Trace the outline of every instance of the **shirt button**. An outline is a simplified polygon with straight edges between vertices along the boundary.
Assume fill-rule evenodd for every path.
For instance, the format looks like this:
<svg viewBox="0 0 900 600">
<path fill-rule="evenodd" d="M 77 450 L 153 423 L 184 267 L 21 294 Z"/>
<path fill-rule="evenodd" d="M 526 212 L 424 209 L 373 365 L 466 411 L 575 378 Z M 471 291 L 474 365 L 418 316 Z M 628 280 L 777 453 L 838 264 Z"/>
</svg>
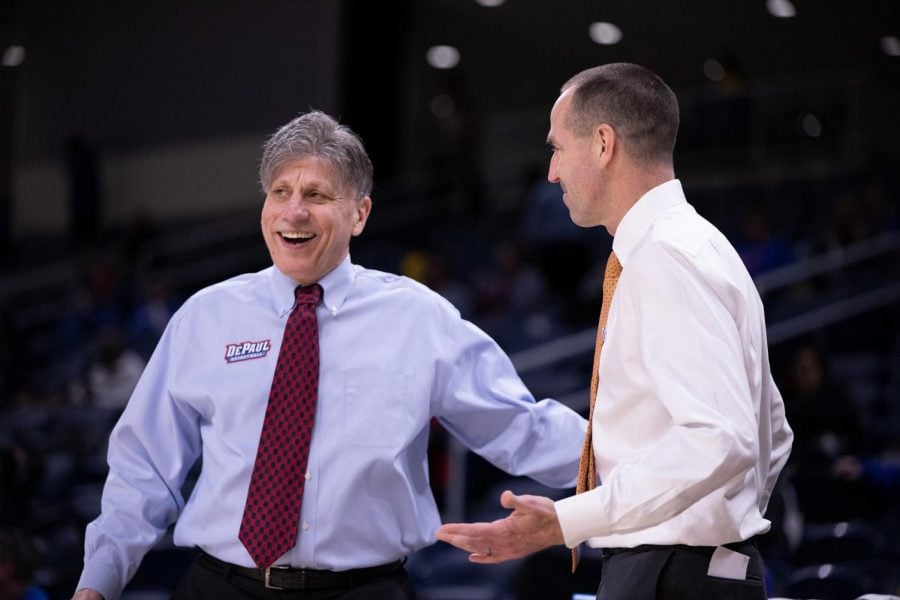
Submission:
<svg viewBox="0 0 900 600">
<path fill-rule="evenodd" d="M 307 522 L 303 522 L 302 527 L 304 531 L 308 530 L 310 527 L 309 523 Z"/>
<path fill-rule="evenodd" d="M 305 475 L 305 479 L 306 481 L 310 481 L 312 477 L 311 473 L 307 472 Z"/>
</svg>

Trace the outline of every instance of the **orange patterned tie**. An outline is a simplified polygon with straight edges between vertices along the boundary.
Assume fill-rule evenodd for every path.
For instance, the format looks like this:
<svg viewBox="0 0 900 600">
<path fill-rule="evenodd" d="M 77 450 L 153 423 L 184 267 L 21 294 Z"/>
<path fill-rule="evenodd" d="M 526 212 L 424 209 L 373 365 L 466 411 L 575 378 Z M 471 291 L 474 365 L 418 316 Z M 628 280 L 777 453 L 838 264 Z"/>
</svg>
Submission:
<svg viewBox="0 0 900 600">
<path fill-rule="evenodd" d="M 592 489 L 596 486 L 596 472 L 595 459 L 592 444 L 592 423 L 598 385 L 598 374 L 600 354 L 605 340 L 605 330 L 612 298 L 622 270 L 622 266 L 615 253 L 611 252 L 606 266 L 603 285 L 603 296 L 594 355 L 590 393 L 590 405 L 586 436 L 583 445 L 576 490 L 576 495 Z M 576 571 L 579 559 L 579 547 L 572 548 L 572 573 Z"/>
</svg>

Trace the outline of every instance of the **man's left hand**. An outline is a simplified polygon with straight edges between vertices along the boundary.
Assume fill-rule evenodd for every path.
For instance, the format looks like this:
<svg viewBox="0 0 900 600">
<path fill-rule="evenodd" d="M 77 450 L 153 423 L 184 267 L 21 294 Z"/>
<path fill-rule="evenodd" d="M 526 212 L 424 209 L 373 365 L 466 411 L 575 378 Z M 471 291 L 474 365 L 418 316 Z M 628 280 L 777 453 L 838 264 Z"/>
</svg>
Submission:
<svg viewBox="0 0 900 600">
<path fill-rule="evenodd" d="M 555 545 L 564 544 L 564 539 L 552 499 L 546 497 L 526 495 L 518 496 L 509 491 L 504 491 L 499 501 L 504 508 L 514 510 L 508 517 L 488 523 L 455 524 L 446 524 L 439 528 L 436 534 L 437 538 L 470 553 L 469 561 L 485 564 L 494 564 L 522 557 Z"/>
</svg>

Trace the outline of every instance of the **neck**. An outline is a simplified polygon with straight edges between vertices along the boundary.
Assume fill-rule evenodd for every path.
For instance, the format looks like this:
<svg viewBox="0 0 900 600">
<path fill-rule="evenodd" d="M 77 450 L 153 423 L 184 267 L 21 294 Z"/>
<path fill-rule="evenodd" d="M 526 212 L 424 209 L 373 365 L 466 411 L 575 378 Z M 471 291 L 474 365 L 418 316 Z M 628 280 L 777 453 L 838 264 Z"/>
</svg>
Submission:
<svg viewBox="0 0 900 600">
<path fill-rule="evenodd" d="M 621 183 L 613 194 L 616 199 L 613 221 L 606 227 L 609 233 L 614 236 L 617 228 L 625 214 L 650 190 L 675 178 L 673 166 L 669 164 L 646 165 L 630 164 L 625 167 Z"/>
</svg>

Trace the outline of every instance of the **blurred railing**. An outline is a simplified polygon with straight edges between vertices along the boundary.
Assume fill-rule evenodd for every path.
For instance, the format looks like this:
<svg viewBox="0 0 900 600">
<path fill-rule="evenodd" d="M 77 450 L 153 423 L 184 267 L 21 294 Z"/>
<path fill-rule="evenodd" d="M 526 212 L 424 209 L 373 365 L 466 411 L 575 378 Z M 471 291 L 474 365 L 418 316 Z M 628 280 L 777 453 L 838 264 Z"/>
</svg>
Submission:
<svg viewBox="0 0 900 600">
<path fill-rule="evenodd" d="M 864 261 L 877 259 L 900 253 L 900 230 L 799 260 L 794 263 L 761 274 L 754 280 L 762 296 L 802 283 L 816 277 L 847 269 Z M 783 343 L 861 314 L 900 302 L 900 279 L 859 290 L 850 296 L 822 304 L 767 326 L 769 346 Z M 511 358 L 519 375 L 526 379 L 531 372 L 575 359 L 582 359 L 592 354 L 596 340 L 596 328 L 589 328 L 513 354 Z M 449 467 L 448 473 L 455 485 L 448 486 L 445 501 L 446 519 L 451 521 L 465 519 L 466 477 L 466 461 L 468 450 L 452 438 L 448 452 Z M 563 394 L 555 398 L 576 410 L 585 411 L 589 400 L 588 381 L 578 390 L 560 390 Z"/>
<path fill-rule="evenodd" d="M 900 252 L 900 232 L 890 232 L 876 238 L 859 242 L 844 248 L 838 248 L 823 254 L 803 259 L 789 265 L 763 273 L 754 280 L 762 296 L 779 289 L 789 287 L 825 273 L 844 269 L 862 261 Z M 866 311 L 889 305 L 900 300 L 900 282 L 893 282 L 807 311 L 790 318 L 768 325 L 769 344 L 776 344 L 821 328 L 844 318 L 848 318 Z M 597 330 L 590 328 L 516 353 L 511 357 L 520 375 L 593 351 Z"/>
</svg>

